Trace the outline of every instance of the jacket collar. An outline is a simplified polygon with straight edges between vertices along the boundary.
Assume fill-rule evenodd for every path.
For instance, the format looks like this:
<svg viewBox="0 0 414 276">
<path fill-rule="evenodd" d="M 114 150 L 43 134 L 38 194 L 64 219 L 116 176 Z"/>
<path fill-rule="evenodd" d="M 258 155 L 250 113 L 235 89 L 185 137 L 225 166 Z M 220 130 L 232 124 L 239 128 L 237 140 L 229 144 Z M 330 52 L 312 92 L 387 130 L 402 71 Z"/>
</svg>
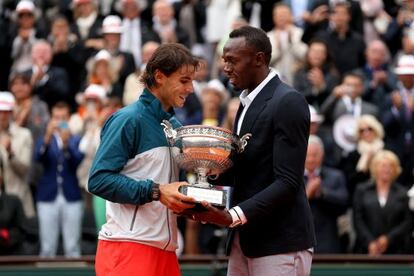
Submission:
<svg viewBox="0 0 414 276">
<path fill-rule="evenodd" d="M 170 112 L 165 112 L 162 107 L 161 103 L 157 97 L 156 98 L 149 89 L 145 88 L 142 94 L 139 99 L 139 103 L 140 102 L 145 105 L 158 121 L 166 120 L 170 120 L 175 114 L 175 113 L 172 107 L 169 111 Z"/>
</svg>

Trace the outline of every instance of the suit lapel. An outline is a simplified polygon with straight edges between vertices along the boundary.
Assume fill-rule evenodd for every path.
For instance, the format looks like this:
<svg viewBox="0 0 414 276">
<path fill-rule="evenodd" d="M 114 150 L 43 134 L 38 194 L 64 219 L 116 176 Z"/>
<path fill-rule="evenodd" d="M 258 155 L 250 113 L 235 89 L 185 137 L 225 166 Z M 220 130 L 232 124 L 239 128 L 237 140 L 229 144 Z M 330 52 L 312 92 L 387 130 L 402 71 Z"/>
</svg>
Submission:
<svg viewBox="0 0 414 276">
<path fill-rule="evenodd" d="M 237 136 L 237 128 L 240 117 L 241 114 L 244 108 L 244 107 L 241 102 L 240 102 L 238 110 L 236 114 L 233 130 L 233 134 L 236 134 Z"/>
<path fill-rule="evenodd" d="M 272 97 L 277 87 L 281 82 L 277 75 L 269 81 L 264 88 L 260 91 L 251 104 L 248 109 L 244 117 L 240 131 L 239 137 L 243 135 L 250 132 L 259 114 L 263 111 L 266 106 L 266 101 Z"/>
</svg>

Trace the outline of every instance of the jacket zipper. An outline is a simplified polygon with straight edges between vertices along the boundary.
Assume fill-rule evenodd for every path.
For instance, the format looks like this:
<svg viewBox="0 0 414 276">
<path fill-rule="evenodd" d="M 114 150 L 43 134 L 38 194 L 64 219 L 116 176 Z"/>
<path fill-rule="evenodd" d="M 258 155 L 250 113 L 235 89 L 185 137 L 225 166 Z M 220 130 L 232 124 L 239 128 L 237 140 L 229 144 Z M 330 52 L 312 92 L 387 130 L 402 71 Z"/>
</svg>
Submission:
<svg viewBox="0 0 414 276">
<path fill-rule="evenodd" d="M 169 215 L 168 208 L 166 208 L 167 219 L 168 233 L 168 240 L 164 248 L 165 251 L 166 249 L 170 243 L 171 241 L 171 232 L 169 220 Z"/>
<path fill-rule="evenodd" d="M 136 216 L 138 209 L 138 207 L 140 206 L 136 205 L 134 213 L 130 227 L 130 231 L 134 230 L 133 229 L 134 224 L 136 217 Z"/>
</svg>

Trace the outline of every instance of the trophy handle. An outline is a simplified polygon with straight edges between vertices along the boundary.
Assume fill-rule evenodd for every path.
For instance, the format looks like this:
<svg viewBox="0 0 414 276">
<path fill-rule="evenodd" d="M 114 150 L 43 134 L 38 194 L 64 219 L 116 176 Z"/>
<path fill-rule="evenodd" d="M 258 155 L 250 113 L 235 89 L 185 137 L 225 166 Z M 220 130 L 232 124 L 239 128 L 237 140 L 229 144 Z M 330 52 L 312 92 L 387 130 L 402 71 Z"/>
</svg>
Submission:
<svg viewBox="0 0 414 276">
<path fill-rule="evenodd" d="M 239 142 L 239 146 L 238 153 L 242 153 L 247 145 L 248 141 L 246 140 L 249 140 L 252 135 L 251 133 L 246 133 L 248 134 L 244 134 L 240 139 Z"/>
<path fill-rule="evenodd" d="M 173 145 L 173 141 L 174 141 L 177 135 L 177 131 L 174 130 L 172 124 L 167 120 L 163 120 L 161 124 L 164 128 L 164 132 L 170 145 Z"/>
</svg>

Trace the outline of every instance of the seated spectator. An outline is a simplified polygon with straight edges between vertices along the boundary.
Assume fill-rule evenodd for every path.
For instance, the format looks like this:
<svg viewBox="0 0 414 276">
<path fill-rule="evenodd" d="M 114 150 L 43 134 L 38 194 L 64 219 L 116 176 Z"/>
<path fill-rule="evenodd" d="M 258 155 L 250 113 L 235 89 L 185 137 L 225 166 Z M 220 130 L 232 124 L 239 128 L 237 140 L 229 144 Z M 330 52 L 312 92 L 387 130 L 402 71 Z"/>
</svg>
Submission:
<svg viewBox="0 0 414 276">
<path fill-rule="evenodd" d="M 358 185 L 354 195 L 353 208 L 354 224 L 356 235 L 355 252 L 376 256 L 384 254 L 403 254 L 408 252 L 409 244 L 411 233 L 411 217 L 408 202 L 407 190 L 395 181 L 401 172 L 400 163 L 397 156 L 390 151 L 385 150 L 377 153 L 371 162 L 370 169 L 372 180 L 362 185 Z"/>
<path fill-rule="evenodd" d="M 370 179 L 369 167 L 372 159 L 376 153 L 384 148 L 384 144 L 383 140 L 384 136 L 384 131 L 382 125 L 376 118 L 371 115 L 362 115 L 357 121 L 355 135 L 357 143 L 356 149 L 343 158 L 340 166 L 344 171 L 347 181 L 347 185 L 351 200 L 357 185 Z"/>
<path fill-rule="evenodd" d="M 15 97 L 9 92 L 0 92 L 0 156 L 2 167 L 2 180 L 5 191 L 8 194 L 17 196 L 22 202 L 25 214 L 28 218 L 33 217 L 35 213 L 32 196 L 29 185 L 29 177 L 28 172 L 30 169 L 32 164 L 33 142 L 31 134 L 29 130 L 19 126 L 13 122 L 13 110 L 15 106 Z"/>
<path fill-rule="evenodd" d="M 40 255 L 44 257 L 53 257 L 56 255 L 60 233 L 63 233 L 63 243 L 64 253 L 66 257 L 79 257 L 81 253 L 80 247 L 83 207 L 80 190 L 76 174 L 76 170 L 83 158 L 83 154 L 79 150 L 80 137 L 76 135 L 71 135 L 68 125 L 68 121 L 70 117 L 70 105 L 59 101 L 52 109 L 51 116 L 45 135 L 36 142 L 35 160 L 43 164 L 44 171 L 39 183 L 37 193 L 37 205 L 39 224 L 41 249 Z"/>
<path fill-rule="evenodd" d="M 272 54 L 270 62 L 270 66 L 280 73 L 279 77 L 288 84 L 293 84 L 293 76 L 299 65 L 304 59 L 308 46 L 300 40 L 304 31 L 300 28 L 294 25 L 291 10 L 288 5 L 282 3 L 274 5 L 273 12 L 273 18 L 274 26 L 273 30 L 267 33 L 272 46 Z"/>
<path fill-rule="evenodd" d="M 305 178 L 306 192 L 312 212 L 314 221 L 316 238 L 318 242 L 315 248 L 315 253 L 340 253 L 341 249 L 337 225 L 337 220 L 339 216 L 345 212 L 348 201 L 348 193 L 346 187 L 346 182 L 343 173 L 339 170 L 327 167 L 322 165 L 324 154 L 323 143 L 317 136 L 311 135 L 309 138 L 307 154 L 305 164 Z"/>
<path fill-rule="evenodd" d="M 18 255 L 23 253 L 23 244 L 25 237 L 25 215 L 23 209 L 22 204 L 19 198 L 13 195 L 10 195 L 5 192 L 3 182 L 3 178 L 4 177 L 0 176 L 0 255 Z"/>
<path fill-rule="evenodd" d="M 320 40 L 314 40 L 310 42 L 303 66 L 296 71 L 294 75 L 293 85 L 299 92 L 303 93 L 309 104 L 319 108 L 332 91 L 339 81 L 339 77 L 338 73 L 332 64 L 331 61 L 326 43 Z"/>
</svg>

